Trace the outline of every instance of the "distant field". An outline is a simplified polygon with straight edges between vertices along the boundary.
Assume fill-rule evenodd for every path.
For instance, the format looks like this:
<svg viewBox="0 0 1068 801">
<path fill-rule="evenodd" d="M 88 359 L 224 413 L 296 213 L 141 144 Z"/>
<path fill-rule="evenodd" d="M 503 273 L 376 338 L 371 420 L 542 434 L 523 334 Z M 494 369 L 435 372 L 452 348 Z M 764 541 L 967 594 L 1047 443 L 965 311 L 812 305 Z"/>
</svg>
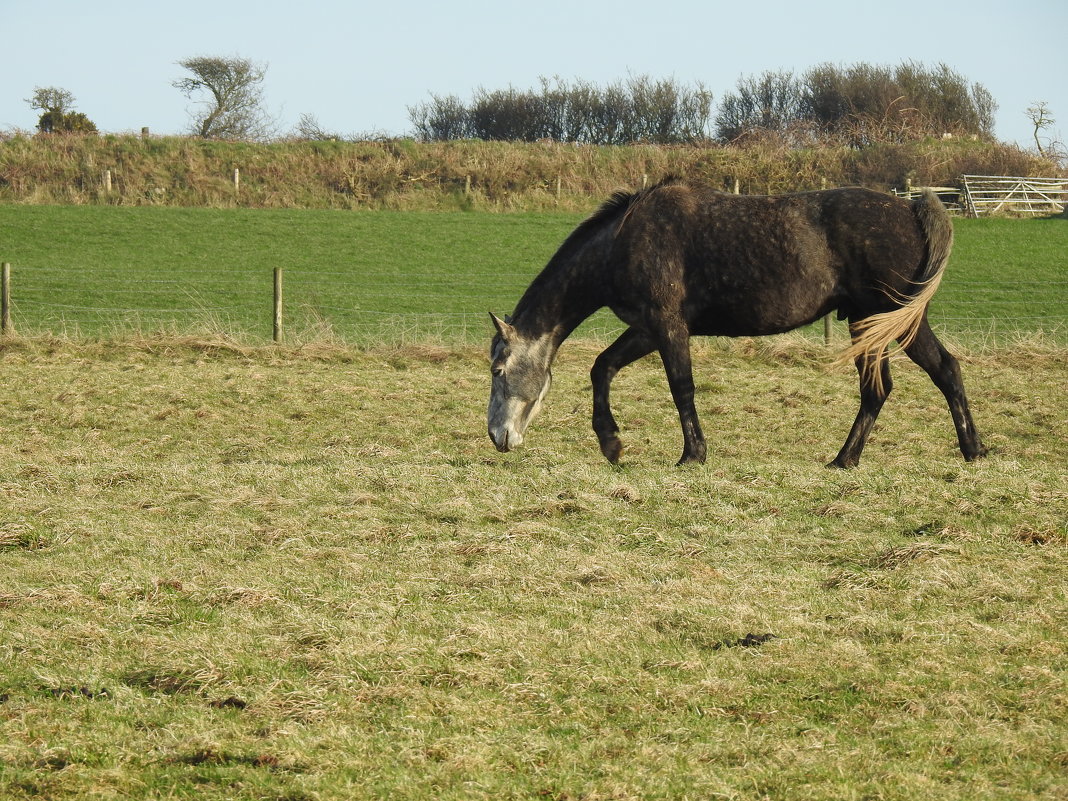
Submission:
<svg viewBox="0 0 1068 801">
<path fill-rule="evenodd" d="M 287 334 L 291 341 L 326 338 L 363 343 L 407 341 L 465 342 L 485 336 L 487 311 L 509 312 L 523 290 L 582 216 L 570 213 L 370 212 L 0 205 L 0 260 L 13 263 L 14 322 L 19 332 L 99 336 L 132 331 L 223 332 L 243 341 L 260 342 L 271 336 L 272 270 L 283 267 Z M 1068 341 L 1068 223 L 1062 220 L 956 220 L 957 245 L 945 282 L 931 309 L 933 322 L 952 337 L 983 344 L 1006 340 L 1020 332 L 1043 332 Z M 615 323 L 603 313 L 582 331 L 613 329 Z"/>
</svg>

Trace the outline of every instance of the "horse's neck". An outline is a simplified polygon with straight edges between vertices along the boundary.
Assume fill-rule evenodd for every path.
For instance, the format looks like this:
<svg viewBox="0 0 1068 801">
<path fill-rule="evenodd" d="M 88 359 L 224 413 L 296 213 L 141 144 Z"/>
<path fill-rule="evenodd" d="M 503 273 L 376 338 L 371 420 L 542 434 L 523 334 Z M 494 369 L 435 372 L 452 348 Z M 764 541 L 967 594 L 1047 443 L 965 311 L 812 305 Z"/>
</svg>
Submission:
<svg viewBox="0 0 1068 801">
<path fill-rule="evenodd" d="M 612 242 L 609 237 L 598 235 L 568 254 L 558 253 L 531 285 L 516 308 L 513 324 L 525 336 L 531 339 L 549 337 L 555 350 L 579 324 L 607 303 L 607 256 Z"/>
</svg>

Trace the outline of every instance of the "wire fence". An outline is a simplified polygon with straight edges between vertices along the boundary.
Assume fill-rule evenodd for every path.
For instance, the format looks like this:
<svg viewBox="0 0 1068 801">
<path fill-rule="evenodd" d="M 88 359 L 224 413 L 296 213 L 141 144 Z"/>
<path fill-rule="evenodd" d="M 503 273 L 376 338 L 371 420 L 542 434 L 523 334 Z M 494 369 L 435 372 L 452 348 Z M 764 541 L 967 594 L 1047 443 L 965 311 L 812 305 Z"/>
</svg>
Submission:
<svg viewBox="0 0 1068 801">
<path fill-rule="evenodd" d="M 16 265 L 4 271 L 4 331 L 10 333 L 83 337 L 119 335 L 124 333 L 221 334 L 246 342 L 331 340 L 358 345 L 427 343 L 466 344 L 485 341 L 491 331 L 488 312 L 508 313 L 534 276 L 528 272 L 457 273 L 430 265 L 411 272 L 290 269 L 277 274 L 281 286 L 277 286 L 270 270 L 187 270 L 178 275 L 130 278 L 128 271 L 97 269 L 86 275 L 72 269 Z M 1061 344 L 1068 344 L 1068 281 L 1007 280 L 946 280 L 933 303 L 929 314 L 934 329 L 951 340 L 968 344 L 999 345 L 1037 334 Z M 580 327 L 575 336 L 606 340 L 619 334 L 624 326 L 604 309 Z M 844 341 L 848 335 L 843 322 L 826 329 L 818 323 L 801 331 L 806 336 Z"/>
</svg>

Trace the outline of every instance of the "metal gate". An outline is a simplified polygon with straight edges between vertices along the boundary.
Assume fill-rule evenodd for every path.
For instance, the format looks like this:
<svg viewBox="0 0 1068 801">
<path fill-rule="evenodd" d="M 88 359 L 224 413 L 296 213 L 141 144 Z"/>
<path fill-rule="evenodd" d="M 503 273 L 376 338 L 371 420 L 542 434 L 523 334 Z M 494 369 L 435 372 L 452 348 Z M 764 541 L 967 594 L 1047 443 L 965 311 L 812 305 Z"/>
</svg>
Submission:
<svg viewBox="0 0 1068 801">
<path fill-rule="evenodd" d="M 1045 216 L 1063 212 L 1068 199 L 1068 178 L 1048 178 L 964 175 L 961 202 L 966 214 L 977 217 L 1003 213 L 1024 214 L 1034 216 Z"/>
</svg>

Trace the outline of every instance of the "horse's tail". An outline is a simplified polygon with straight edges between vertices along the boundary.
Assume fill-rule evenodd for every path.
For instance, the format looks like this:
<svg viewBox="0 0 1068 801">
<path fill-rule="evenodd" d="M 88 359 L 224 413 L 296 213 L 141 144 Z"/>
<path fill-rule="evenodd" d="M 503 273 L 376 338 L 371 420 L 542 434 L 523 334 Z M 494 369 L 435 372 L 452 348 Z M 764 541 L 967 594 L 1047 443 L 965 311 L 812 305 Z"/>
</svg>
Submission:
<svg viewBox="0 0 1068 801">
<path fill-rule="evenodd" d="M 953 245 L 953 230 L 948 214 L 937 195 L 928 188 L 923 196 L 912 202 L 912 210 L 921 225 L 926 242 L 927 257 L 924 266 L 912 280 L 918 291 L 910 295 L 888 290 L 889 296 L 901 306 L 891 311 L 875 314 L 857 322 L 852 327 L 853 342 L 839 357 L 840 362 L 848 362 L 862 357 L 877 390 L 882 391 L 882 361 L 887 358 L 887 348 L 896 339 L 902 348 L 911 344 L 917 334 L 928 305 L 938 288 Z"/>
</svg>

